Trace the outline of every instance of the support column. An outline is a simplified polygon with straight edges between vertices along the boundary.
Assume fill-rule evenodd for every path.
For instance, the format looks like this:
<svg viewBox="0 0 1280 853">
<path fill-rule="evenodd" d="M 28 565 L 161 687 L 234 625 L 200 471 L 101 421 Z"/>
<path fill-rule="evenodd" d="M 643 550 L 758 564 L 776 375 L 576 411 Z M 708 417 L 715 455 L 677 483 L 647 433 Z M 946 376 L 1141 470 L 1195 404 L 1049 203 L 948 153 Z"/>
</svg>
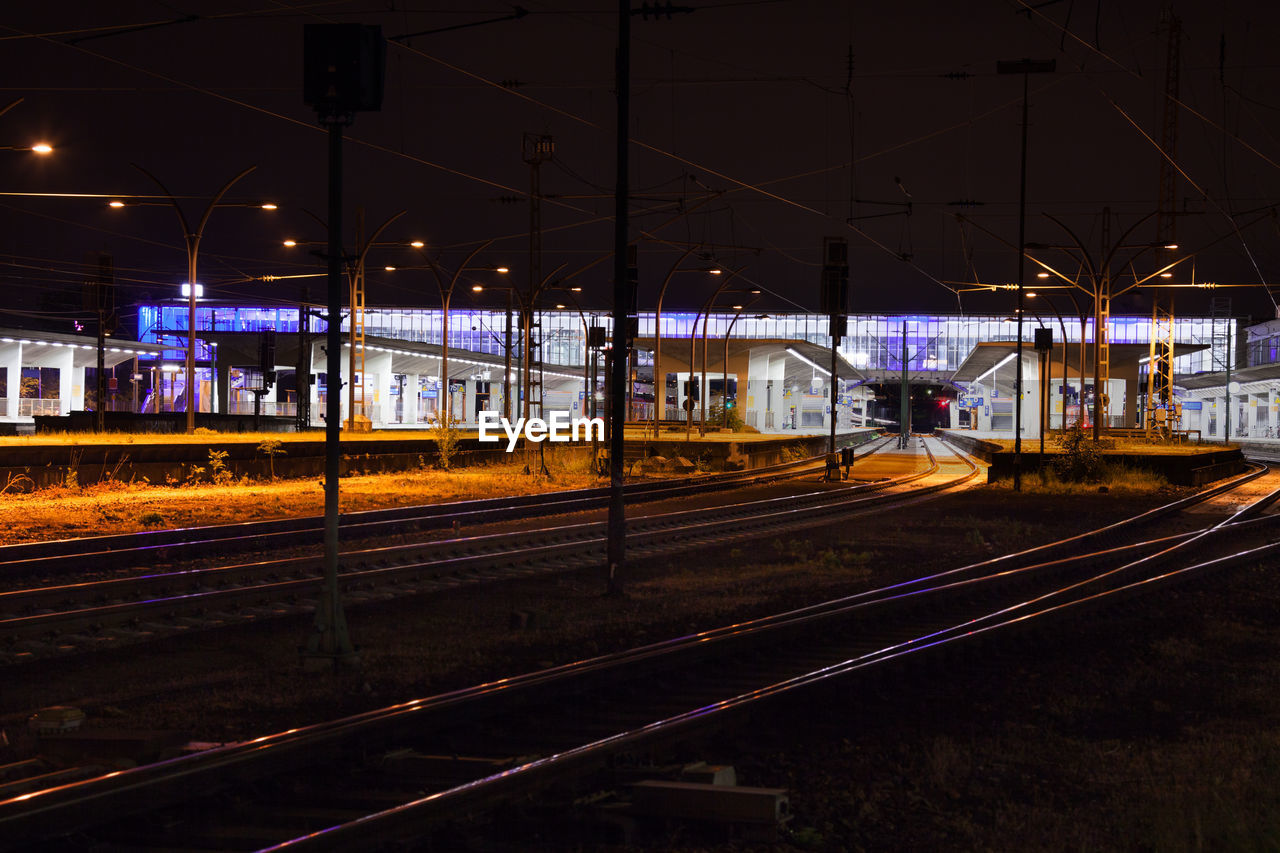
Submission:
<svg viewBox="0 0 1280 853">
<path fill-rule="evenodd" d="M 759 353 L 752 349 L 748 354 L 747 380 L 744 399 L 740 389 L 740 395 L 745 422 L 756 429 L 763 429 L 765 424 L 765 414 L 767 399 L 769 357 L 767 353 Z"/>
<path fill-rule="evenodd" d="M 768 363 L 768 387 L 766 395 L 766 405 L 765 422 L 769 429 L 780 429 L 789 415 L 789 399 L 786 395 L 787 391 L 785 379 L 786 363 L 786 354 L 774 354 L 769 356 Z"/>
<path fill-rule="evenodd" d="M 85 411 L 86 367 L 76 366 L 72 366 L 68 371 L 71 387 L 70 395 L 64 395 L 64 399 L 60 414 L 66 414 L 70 411 Z M 95 407 L 102 405 L 101 400 Z"/>
<path fill-rule="evenodd" d="M 421 396 L 420 379 L 418 373 L 406 373 L 402 391 L 402 422 L 408 424 L 415 424 L 419 423 L 418 414 L 420 407 Z"/>
<path fill-rule="evenodd" d="M 229 413 L 230 383 L 230 374 L 231 366 L 226 364 L 217 364 L 215 371 L 217 413 L 225 415 Z M 315 390 L 314 386 L 310 389 L 313 396 L 313 404 L 315 399 Z M 317 411 L 313 405 L 312 412 Z"/>
<path fill-rule="evenodd" d="M 389 404 L 390 398 L 390 388 L 392 376 L 391 369 L 392 365 L 390 353 L 371 353 L 366 350 L 365 357 L 365 409 L 374 424 L 387 424 L 390 420 Z M 371 374 L 374 382 L 367 382 Z"/>
<path fill-rule="evenodd" d="M 83 367 L 79 371 L 78 381 L 74 364 L 74 352 L 69 348 L 63 347 L 56 355 L 51 358 L 46 366 L 57 368 L 59 372 L 59 414 L 65 416 L 71 411 L 73 403 L 78 399 L 80 407 L 83 410 L 84 372 Z"/>
<path fill-rule="evenodd" d="M 16 341 L 9 343 L 0 343 L 0 368 L 4 368 L 6 374 L 5 409 L 0 413 L 7 421 L 17 418 L 21 388 L 21 355 L 22 345 Z"/>
</svg>

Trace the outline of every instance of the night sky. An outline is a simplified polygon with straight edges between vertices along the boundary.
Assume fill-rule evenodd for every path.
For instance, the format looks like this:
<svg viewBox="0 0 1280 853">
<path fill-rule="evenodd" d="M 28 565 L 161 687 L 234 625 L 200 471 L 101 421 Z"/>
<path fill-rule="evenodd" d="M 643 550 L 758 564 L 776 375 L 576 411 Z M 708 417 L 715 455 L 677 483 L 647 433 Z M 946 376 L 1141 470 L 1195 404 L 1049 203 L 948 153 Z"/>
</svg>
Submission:
<svg viewBox="0 0 1280 853">
<path fill-rule="evenodd" d="M 610 298 L 614 164 L 616 5 L 590 0 L 523 1 L 524 16 L 499 3 L 314 2 L 8 3 L 0 18 L 6 69 L 4 103 L 24 99 L 0 118 L 0 145 L 25 146 L 44 139 L 58 149 L 47 159 L 22 151 L 2 152 L 0 273 L 9 292 L 78 293 L 86 251 L 111 252 L 126 296 L 173 297 L 186 269 L 177 216 L 159 205 L 108 210 L 105 198 L 33 198 L 11 193 L 154 194 L 156 189 L 132 162 L 157 175 L 198 220 L 206 197 L 243 168 L 257 166 L 230 194 L 229 201 L 273 200 L 275 213 L 244 207 L 214 211 L 204 235 L 199 277 L 212 297 L 268 303 L 297 300 L 304 281 L 321 300 L 323 278 L 265 282 L 253 278 L 321 271 L 307 248 L 284 249 L 282 239 L 324 240 L 322 228 L 303 210 L 326 214 L 326 139 L 301 94 L 303 24 L 333 22 L 380 24 L 389 42 L 384 109 L 358 115 L 346 145 L 347 245 L 354 244 L 355 209 L 363 206 L 368 229 L 407 209 L 382 240 L 425 239 L 432 258 L 450 267 L 483 240 L 496 241 L 475 263 L 508 265 L 518 284 L 528 279 L 530 166 L 522 160 L 523 133 L 551 135 L 556 157 L 541 166 L 544 272 L 581 284 L 586 305 L 607 308 Z M 957 282 L 1004 283 L 1015 278 L 1017 236 L 1022 75 L 996 75 L 996 60 L 1055 59 L 1056 73 L 1030 76 L 1027 240 L 1051 244 L 1068 239 L 1044 214 L 1055 214 L 1098 254 L 1104 208 L 1110 207 L 1112 240 L 1157 207 L 1168 36 L 1159 26 L 1162 2 L 977 0 L 889 3 L 694 1 L 692 13 L 633 18 L 632 227 L 640 244 L 641 310 L 688 243 L 700 246 L 684 267 L 724 266 L 765 291 L 761 309 L 816 310 L 822 237 L 848 237 L 855 312 L 1010 312 L 1013 294 L 956 294 Z M 1182 21 L 1176 236 L 1184 251 L 1197 250 L 1195 280 L 1254 286 L 1214 292 L 1256 319 L 1276 316 L 1264 283 L 1280 278 L 1280 244 L 1274 205 L 1280 197 L 1280 65 L 1274 57 L 1280 5 L 1229 1 L 1173 5 Z M 422 266 L 410 249 L 372 249 L 369 303 L 436 306 L 435 284 L 425 271 L 383 272 L 382 265 Z M 713 281 L 692 272 L 678 274 L 666 307 L 697 309 Z M 1177 294 L 1179 313 L 1205 310 L 1205 291 Z M 1154 217 L 1132 232 L 1133 243 L 1157 239 Z M 1147 251 L 1133 268 L 1146 275 L 1160 258 Z M 1062 253 L 1043 255 L 1070 274 L 1077 265 Z M 1188 263 L 1173 281 L 1191 281 Z"/>
</svg>

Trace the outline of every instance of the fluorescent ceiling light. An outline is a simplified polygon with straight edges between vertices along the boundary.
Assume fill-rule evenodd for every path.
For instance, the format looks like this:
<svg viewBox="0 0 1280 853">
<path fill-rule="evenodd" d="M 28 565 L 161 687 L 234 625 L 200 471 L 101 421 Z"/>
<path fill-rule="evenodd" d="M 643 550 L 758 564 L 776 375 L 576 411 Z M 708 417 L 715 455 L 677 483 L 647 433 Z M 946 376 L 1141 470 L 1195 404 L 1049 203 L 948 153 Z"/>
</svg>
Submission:
<svg viewBox="0 0 1280 853">
<path fill-rule="evenodd" d="M 809 365 L 827 376 L 831 375 L 830 371 L 823 368 L 819 365 L 794 350 L 787 347 L 786 352 L 801 361 Z"/>
<path fill-rule="evenodd" d="M 1014 353 L 1010 353 L 1003 359 L 987 371 L 982 374 L 974 380 L 975 384 L 982 381 L 987 376 L 994 373 L 1000 368 L 1016 357 L 1016 352 Z"/>
</svg>

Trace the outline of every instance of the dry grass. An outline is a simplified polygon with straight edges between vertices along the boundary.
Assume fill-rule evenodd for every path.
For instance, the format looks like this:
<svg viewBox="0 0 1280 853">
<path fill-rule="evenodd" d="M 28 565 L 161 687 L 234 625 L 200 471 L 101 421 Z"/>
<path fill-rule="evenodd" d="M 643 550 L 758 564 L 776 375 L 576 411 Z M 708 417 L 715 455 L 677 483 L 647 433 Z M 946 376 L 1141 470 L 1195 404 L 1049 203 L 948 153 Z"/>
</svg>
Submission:
<svg viewBox="0 0 1280 853">
<path fill-rule="evenodd" d="M 243 482 L 225 485 L 201 484 L 172 487 L 111 482 L 80 488 L 62 486 L 30 493 L 0 495 L 0 544 L 171 527 L 186 527 L 294 516 L 322 515 L 324 498 L 321 479 Z M 566 465 L 553 470 L 551 478 L 523 474 L 523 463 L 506 463 L 441 471 L 428 469 L 391 474 L 343 477 L 338 495 L 342 512 L 593 487 L 599 483 L 585 465 Z"/>
<path fill-rule="evenodd" d="M 1104 491 L 1124 495 L 1154 494 L 1169 490 L 1170 484 L 1165 476 L 1143 469 L 1105 463 L 1101 466 L 1099 479 L 1085 482 L 1063 481 L 1048 465 L 1039 471 L 1033 470 L 1024 474 L 1022 478 L 1022 490 L 1050 495 L 1081 495 Z M 990 484 L 996 488 L 1012 489 L 1012 480 L 1007 477 Z"/>
<path fill-rule="evenodd" d="M 1192 455 L 1223 450 L 1225 446 L 1221 444 L 1168 443 L 1127 438 L 1105 438 L 1097 444 L 1102 454 L 1161 455 Z M 1045 434 L 1045 453 L 1056 453 L 1062 451 L 1062 443 L 1058 436 Z M 1005 451 L 1013 452 L 1015 442 L 1011 439 L 983 438 L 984 441 L 998 445 Z M 1023 438 L 1022 445 L 1023 452 L 1039 452 L 1039 441 L 1038 437 Z M 1092 439 L 1088 439 L 1089 445 L 1093 444 Z"/>
</svg>

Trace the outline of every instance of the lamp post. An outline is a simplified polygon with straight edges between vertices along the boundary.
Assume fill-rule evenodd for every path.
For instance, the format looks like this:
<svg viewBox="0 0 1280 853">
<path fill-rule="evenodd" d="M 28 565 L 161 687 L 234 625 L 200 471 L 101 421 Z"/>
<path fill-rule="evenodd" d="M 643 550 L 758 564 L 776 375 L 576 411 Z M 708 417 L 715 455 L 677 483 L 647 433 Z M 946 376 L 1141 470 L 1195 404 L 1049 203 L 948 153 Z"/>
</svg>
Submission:
<svg viewBox="0 0 1280 853">
<path fill-rule="evenodd" d="M 587 402 L 588 394 L 594 396 L 594 388 L 591 382 L 592 373 L 589 362 L 588 355 L 590 330 L 590 324 L 578 300 L 573 296 L 573 292 L 580 291 L 581 287 L 576 287 L 566 290 L 562 287 L 552 287 L 559 295 L 569 300 L 578 314 L 583 327 L 584 404 Z M 565 310 L 567 306 L 559 301 L 555 306 L 557 310 Z M 585 409 L 583 415 L 587 415 Z"/>
<path fill-rule="evenodd" d="M 1070 294 L 1077 288 L 1093 298 L 1094 336 L 1094 396 L 1093 439 L 1099 440 L 1108 407 L 1103 387 L 1109 375 L 1103 365 L 1109 365 L 1108 324 L 1110 300 L 1162 276 L 1177 265 L 1195 257 L 1195 252 L 1188 253 L 1160 267 L 1151 273 L 1140 277 L 1135 273 L 1135 280 L 1116 293 L 1112 289 L 1112 262 L 1120 250 L 1138 250 L 1124 262 L 1128 268 L 1146 251 L 1160 248 L 1169 249 L 1177 247 L 1160 241 L 1132 244 L 1126 242 L 1129 235 L 1155 213 L 1148 214 L 1131 225 L 1118 240 L 1112 243 L 1109 236 L 1110 210 L 1104 208 L 1103 255 L 1100 260 L 1095 260 L 1078 236 L 1061 220 L 1050 214 L 1044 215 L 1065 231 L 1072 240 L 1073 245 L 1053 245 L 1026 241 L 1020 248 L 1021 256 L 1028 258 L 1045 272 L 1065 283 Z M 1049 249 L 1061 250 L 1078 262 L 1089 281 L 1090 286 L 1081 285 L 1077 278 L 1065 274 L 1029 252 Z M 1013 249 L 1013 244 L 974 220 L 959 218 Z M 1017 289 L 1017 285 L 982 285 L 980 290 Z"/>
<path fill-rule="evenodd" d="M 705 426 L 705 400 L 704 387 L 706 383 L 706 347 L 707 329 L 709 311 L 715 301 L 727 287 L 729 283 L 745 269 L 745 267 L 730 272 L 720 283 L 710 297 L 695 316 L 690 330 L 689 369 L 689 391 L 693 388 L 694 365 L 696 349 L 698 319 L 703 319 L 703 369 L 698 392 L 701 403 L 700 432 Z M 691 435 L 693 415 L 692 393 L 686 395 L 686 440 Z"/>
<path fill-rule="evenodd" d="M 186 404 L 186 432 L 191 435 L 195 429 L 195 344 L 197 301 L 197 268 L 198 252 L 204 229 L 213 210 L 219 206 L 252 206 L 267 210 L 275 210 L 277 205 L 270 203 L 219 205 L 220 200 L 232 186 L 257 168 L 251 165 L 226 182 L 214 195 L 205 208 L 195 228 L 191 228 L 184 212 L 177 200 L 157 177 L 139 165 L 131 164 L 158 186 L 178 216 L 184 235 L 188 264 L 188 342 L 185 364 Z M 109 204 L 113 209 L 140 203 L 113 200 Z"/>
<path fill-rule="evenodd" d="M 705 435 L 706 423 L 706 398 L 710 396 L 707 379 L 708 369 L 708 329 L 711 304 L 715 298 L 714 294 L 712 299 L 705 308 L 703 319 L 702 348 L 702 363 L 701 378 L 702 390 L 706 391 L 700 402 L 700 435 Z M 757 288 L 746 291 L 727 291 L 731 293 L 746 293 L 757 297 L 760 292 Z M 734 304 L 730 307 L 736 312 L 743 310 L 744 304 Z M 727 371 L 724 379 L 725 385 L 722 392 L 727 403 Z M 728 332 L 737 318 L 736 314 L 734 318 L 726 329 L 726 350 Z M 717 289 L 716 295 L 720 294 L 724 289 L 723 285 Z"/>
<path fill-rule="evenodd" d="M 1023 372 L 1022 358 L 1023 288 L 1024 265 L 1028 110 L 1029 101 L 1028 90 L 1030 73 L 1052 73 L 1056 66 L 1055 60 L 1037 60 L 1023 59 L 1014 61 L 1001 61 L 997 63 L 997 74 L 1022 74 L 1024 78 L 1022 113 L 1019 214 L 1017 301 L 1017 337 L 1015 351 L 1015 414 L 1014 419 L 1015 441 L 1013 461 L 1013 489 L 1018 492 L 1021 488 L 1021 424 Z"/>
<path fill-rule="evenodd" d="M 729 426 L 728 413 L 727 373 L 729 353 L 729 341 L 733 328 L 743 315 L 742 311 L 748 305 L 734 305 L 735 315 L 726 330 L 724 342 L 722 381 L 724 390 L 724 403 L 722 407 L 722 428 L 727 430 Z M 757 314 L 754 319 L 765 319 L 768 314 Z M 752 304 L 757 300 L 753 299 Z"/>
<path fill-rule="evenodd" d="M 1063 338 L 1062 372 L 1064 392 L 1061 430 L 1064 434 L 1067 429 L 1066 406 L 1066 390 L 1069 386 L 1068 373 L 1068 338 L 1063 317 L 1045 291 L 1027 291 L 1027 298 L 1042 298 L 1058 319 Z M 1078 374 L 1080 385 L 1080 406 L 1083 407 L 1085 365 L 1086 361 L 1086 340 L 1087 317 L 1073 291 L 1069 289 L 1065 293 L 1071 300 L 1079 320 L 1080 332 L 1078 367 Z M 1040 277 L 1048 277 L 1048 273 L 1041 272 Z"/>
<path fill-rule="evenodd" d="M 1165 274 L 1178 264 L 1194 257 L 1195 253 L 1190 253 L 1163 266 L 1152 273 L 1141 278 L 1135 277 L 1134 282 L 1118 292 L 1113 292 L 1111 268 L 1113 259 L 1121 249 L 1138 251 L 1126 260 L 1129 267 L 1145 252 L 1152 249 L 1173 247 L 1161 241 L 1129 245 L 1126 241 L 1132 232 L 1153 216 L 1154 212 L 1142 217 L 1130 226 L 1113 245 L 1108 246 L 1110 211 L 1108 207 L 1104 212 L 1103 247 L 1105 254 L 1100 261 L 1095 261 L 1075 232 L 1056 216 L 1045 215 L 1066 232 L 1073 242 L 1073 246 L 1048 246 L 1041 244 L 1026 244 L 1026 249 L 1056 248 L 1070 253 L 1073 249 L 1079 253 L 1077 258 L 1090 280 L 1091 288 L 1080 288 L 1094 297 L 1094 400 L 1093 439 L 1099 440 L 1103 427 L 1101 422 L 1107 417 L 1108 401 L 1104 385 L 1109 378 L 1109 332 L 1110 300 Z M 1075 281 L 1034 256 L 1033 261 L 1045 271 L 1075 287 L 1081 287 Z M 1103 370 L 1104 363 L 1108 367 L 1104 376 Z"/>
<path fill-rule="evenodd" d="M 654 439 L 657 440 L 660 420 L 665 413 L 665 373 L 660 374 L 661 362 L 662 320 L 662 303 L 669 284 L 683 261 L 696 250 L 689 247 L 670 268 L 659 289 L 656 302 L 654 335 L 655 339 L 653 361 L 655 406 L 653 418 L 654 426 Z M 720 275 L 720 269 L 709 270 L 711 275 Z"/>
<path fill-rule="evenodd" d="M 418 240 L 403 242 L 398 241 L 378 242 L 378 238 L 385 229 L 408 211 L 402 210 L 390 216 L 377 227 L 367 242 L 363 237 L 363 209 L 357 211 L 357 255 L 347 266 L 349 298 L 348 367 L 348 411 L 347 428 L 354 431 L 356 422 L 356 363 L 358 350 L 362 361 L 361 374 L 361 403 L 364 404 L 363 391 L 363 313 L 365 272 L 368 253 L 373 248 L 410 246 L 418 249 L 425 244 Z M 292 248 L 301 245 L 313 245 L 314 241 L 301 241 L 286 239 L 282 245 Z M 323 219 L 310 211 L 302 209 L 324 229 L 328 227 Z M 390 272 L 395 267 L 386 267 Z"/>
<path fill-rule="evenodd" d="M 449 276 L 447 286 L 445 282 L 445 272 L 440 265 L 419 249 L 419 253 L 436 281 L 441 298 L 442 308 L 442 360 L 441 375 L 443 402 L 440 421 L 442 425 L 451 425 L 451 394 L 449 388 L 448 357 L 449 333 L 449 315 L 451 299 L 458 280 L 464 272 L 485 269 L 503 274 L 510 271 L 504 266 L 489 268 L 475 268 L 467 266 L 478 254 L 490 246 L 494 241 L 488 240 L 478 246 L 470 252 L 456 270 Z"/>
</svg>

